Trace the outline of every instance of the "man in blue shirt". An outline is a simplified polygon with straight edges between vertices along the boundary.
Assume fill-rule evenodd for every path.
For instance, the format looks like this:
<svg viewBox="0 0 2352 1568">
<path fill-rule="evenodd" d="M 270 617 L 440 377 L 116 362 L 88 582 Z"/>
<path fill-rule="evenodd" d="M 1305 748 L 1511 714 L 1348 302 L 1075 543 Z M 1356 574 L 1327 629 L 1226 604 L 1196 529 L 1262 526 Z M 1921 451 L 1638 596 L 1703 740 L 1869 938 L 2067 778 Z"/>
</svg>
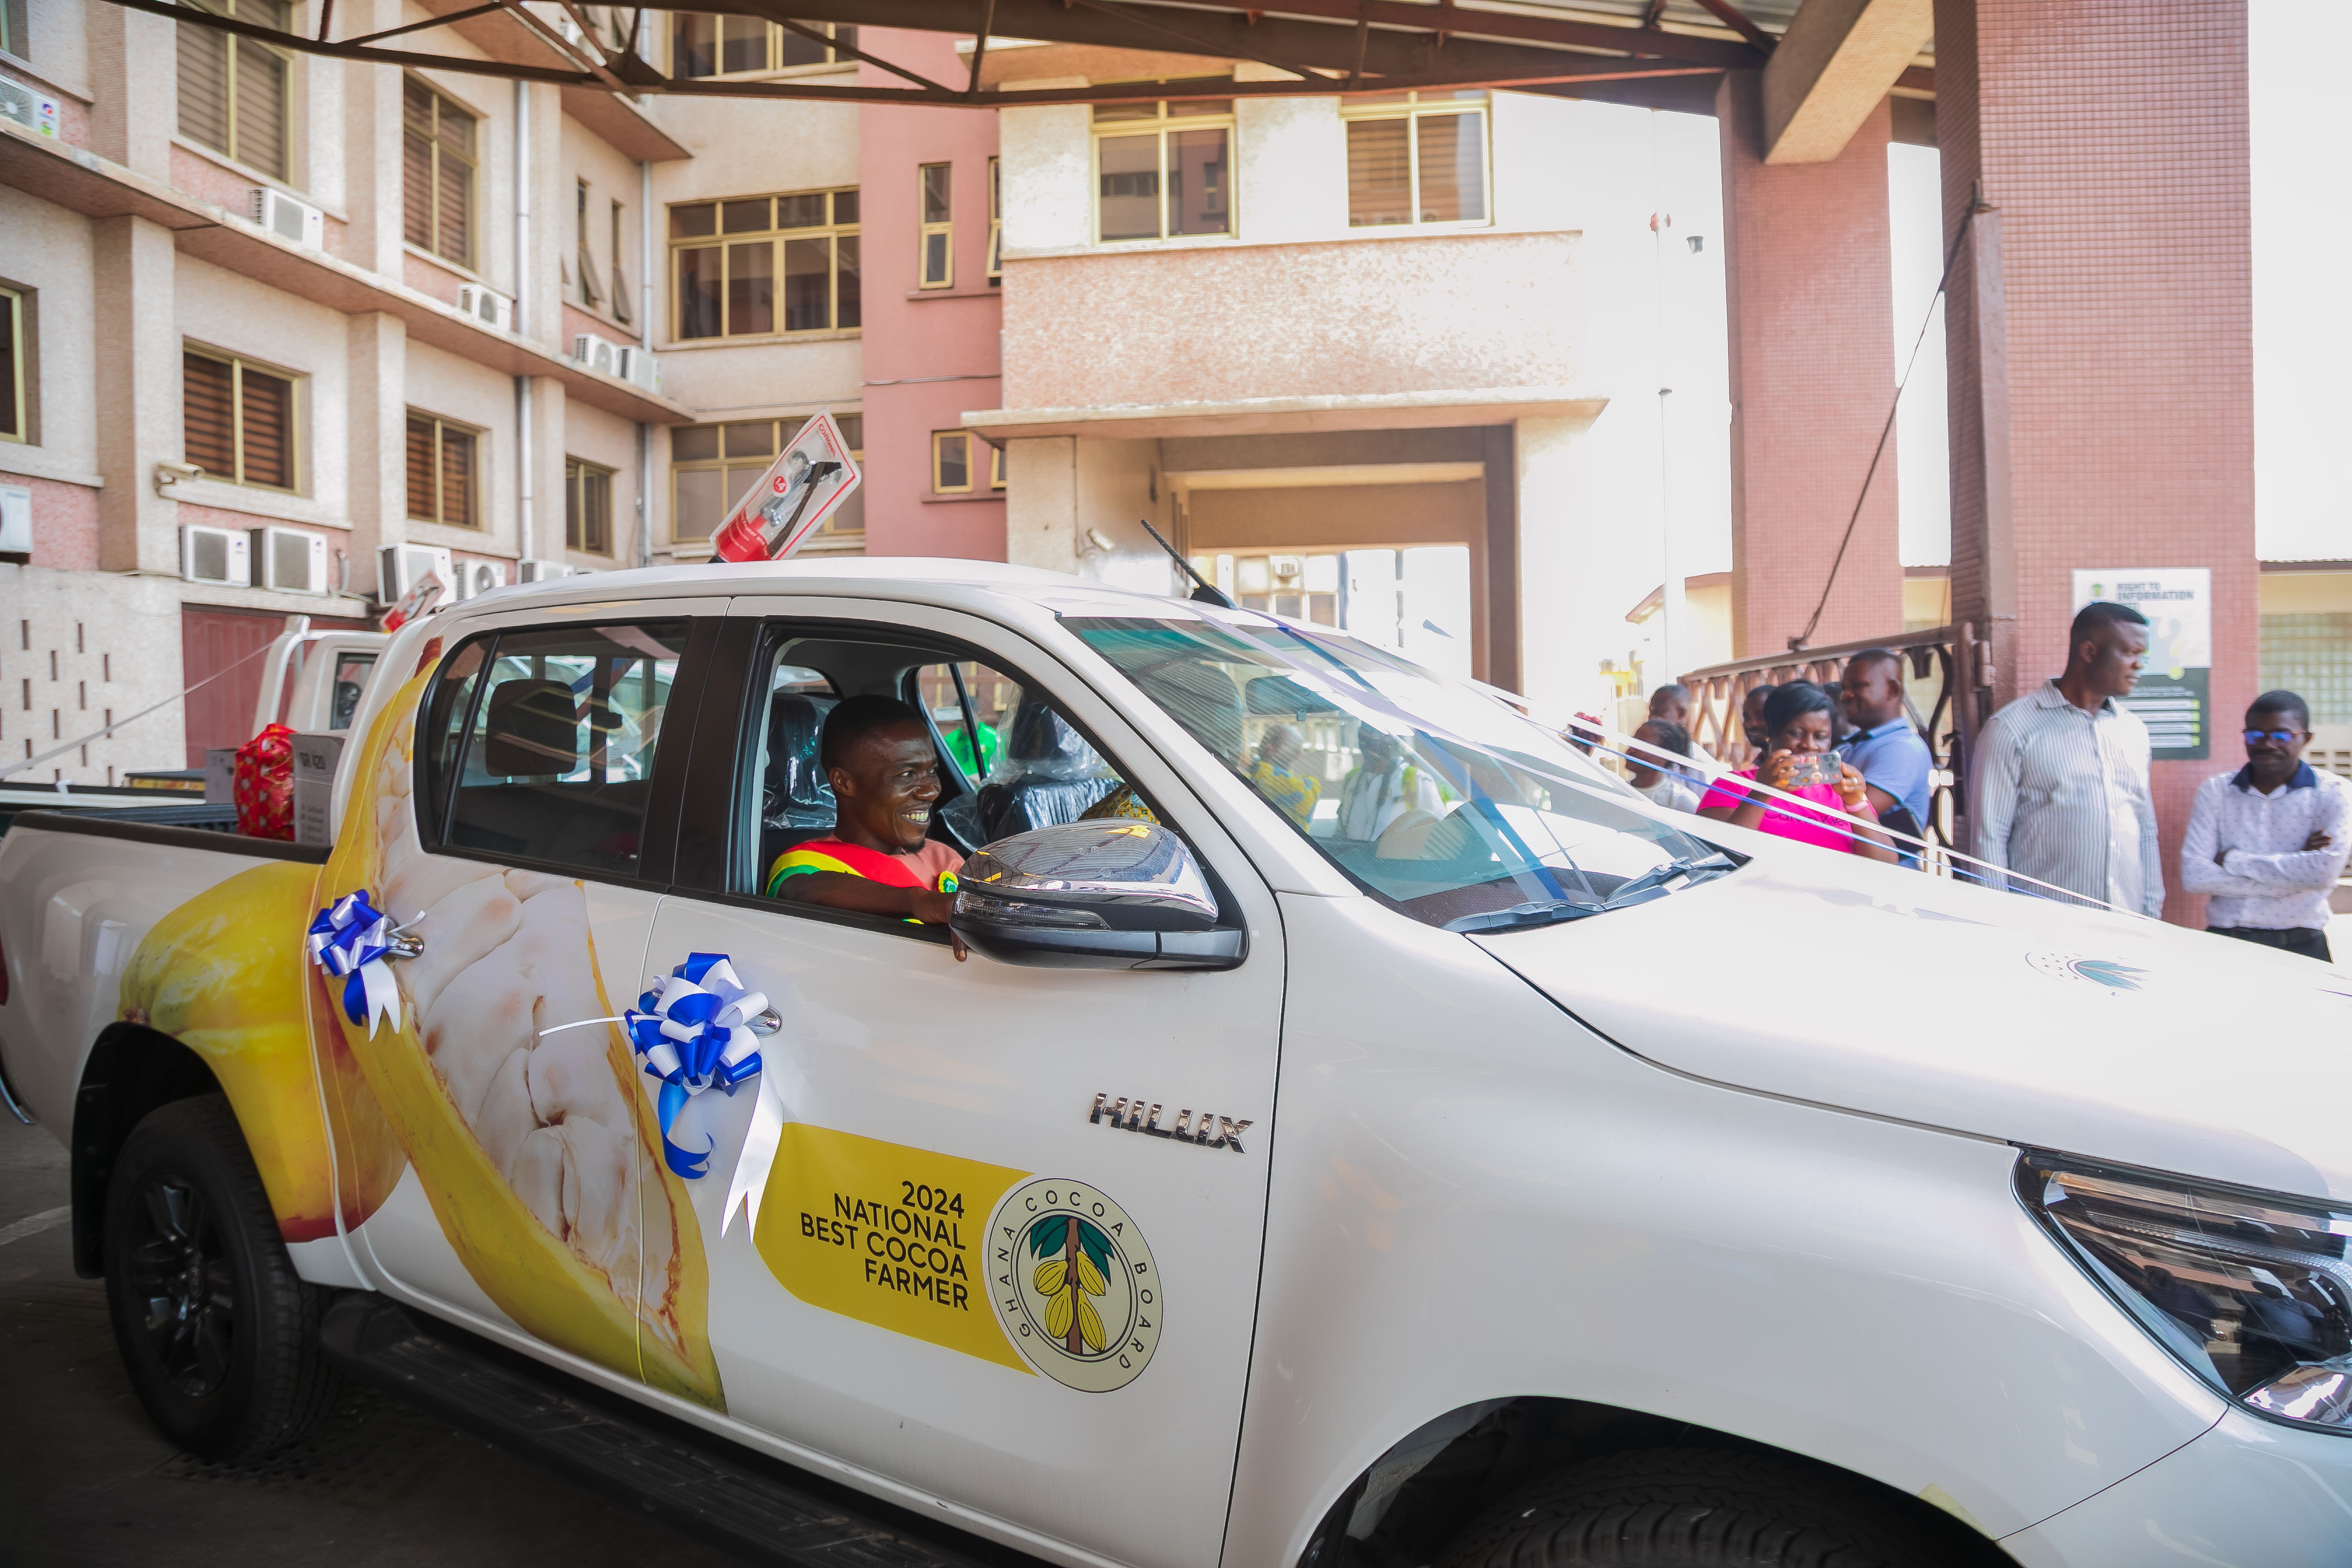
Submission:
<svg viewBox="0 0 2352 1568">
<path fill-rule="evenodd" d="M 1895 832 L 1922 837 L 1929 817 L 1932 759 L 1926 744 L 1906 718 L 1899 654 L 1884 648 L 1866 650 L 1851 658 L 1843 672 L 1840 698 L 1846 717 L 1857 729 L 1843 747 L 1844 761 L 1861 773 L 1881 824 Z M 1920 861 L 1916 851 L 1896 840 L 1902 864 L 1916 868 Z"/>
</svg>

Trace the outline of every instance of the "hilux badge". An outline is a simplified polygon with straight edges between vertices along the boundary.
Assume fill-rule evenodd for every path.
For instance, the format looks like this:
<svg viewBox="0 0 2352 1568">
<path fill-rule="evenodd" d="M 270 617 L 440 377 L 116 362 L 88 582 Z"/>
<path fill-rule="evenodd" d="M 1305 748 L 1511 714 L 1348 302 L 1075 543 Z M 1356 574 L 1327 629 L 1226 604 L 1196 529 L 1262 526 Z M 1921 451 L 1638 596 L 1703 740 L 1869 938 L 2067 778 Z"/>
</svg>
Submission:
<svg viewBox="0 0 2352 1568">
<path fill-rule="evenodd" d="M 988 1243 L 991 1296 L 1000 1321 L 1018 1351 L 1036 1370 L 1072 1389 L 1097 1394 L 1123 1388 L 1142 1373 L 1159 1341 L 1164 1304 L 1161 1282 L 1149 1248 L 1131 1217 L 1106 1194 L 1084 1183 L 1044 1176 L 1009 1193 L 991 1220 Z"/>
</svg>

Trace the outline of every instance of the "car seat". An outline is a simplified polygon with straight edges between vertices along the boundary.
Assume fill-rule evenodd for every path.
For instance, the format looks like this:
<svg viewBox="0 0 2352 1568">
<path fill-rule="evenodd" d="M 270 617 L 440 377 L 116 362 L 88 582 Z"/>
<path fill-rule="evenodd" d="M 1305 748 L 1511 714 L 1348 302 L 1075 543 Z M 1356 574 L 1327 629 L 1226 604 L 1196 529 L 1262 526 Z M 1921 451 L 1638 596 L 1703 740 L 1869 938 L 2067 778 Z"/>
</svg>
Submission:
<svg viewBox="0 0 2352 1568">
<path fill-rule="evenodd" d="M 1118 785 L 1118 776 L 1087 742 L 1043 700 L 1024 693 L 1014 711 L 1001 757 L 978 792 L 977 812 L 982 843 L 1040 827 L 1071 822 Z"/>
<path fill-rule="evenodd" d="M 763 883 L 767 868 L 777 857 L 794 845 L 825 836 L 836 824 L 836 801 L 822 767 L 819 753 L 824 720 L 837 700 L 787 691 L 775 694 L 771 700 L 761 808 L 761 840 L 758 871 Z"/>
</svg>

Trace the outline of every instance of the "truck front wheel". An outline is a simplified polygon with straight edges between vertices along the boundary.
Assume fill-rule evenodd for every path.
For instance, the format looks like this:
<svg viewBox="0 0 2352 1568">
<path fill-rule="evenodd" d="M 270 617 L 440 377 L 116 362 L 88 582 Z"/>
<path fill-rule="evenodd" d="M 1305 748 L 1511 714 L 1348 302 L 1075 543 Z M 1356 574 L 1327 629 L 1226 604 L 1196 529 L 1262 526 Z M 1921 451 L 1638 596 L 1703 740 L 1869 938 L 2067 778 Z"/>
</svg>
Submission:
<svg viewBox="0 0 2352 1568">
<path fill-rule="evenodd" d="M 300 1436 L 324 1406 L 332 1384 L 316 1345 L 321 1292 L 299 1280 L 286 1253 L 269 1204 L 225 1096 L 215 1094 L 169 1102 L 152 1112 L 131 1131 L 113 1164 L 106 1201 L 102 1252 L 113 1329 L 134 1393 L 164 1436 L 202 1458 L 224 1460 L 268 1452 Z"/>
<path fill-rule="evenodd" d="M 1981 1558 L 1932 1522 L 1923 1531 L 1899 1500 L 1881 1498 L 1866 1484 L 1797 1459 L 1738 1449 L 1654 1449 L 1619 1454 L 1587 1463 L 1507 1500 L 1474 1522 L 1441 1559 L 1440 1568 L 1958 1568 Z"/>
</svg>

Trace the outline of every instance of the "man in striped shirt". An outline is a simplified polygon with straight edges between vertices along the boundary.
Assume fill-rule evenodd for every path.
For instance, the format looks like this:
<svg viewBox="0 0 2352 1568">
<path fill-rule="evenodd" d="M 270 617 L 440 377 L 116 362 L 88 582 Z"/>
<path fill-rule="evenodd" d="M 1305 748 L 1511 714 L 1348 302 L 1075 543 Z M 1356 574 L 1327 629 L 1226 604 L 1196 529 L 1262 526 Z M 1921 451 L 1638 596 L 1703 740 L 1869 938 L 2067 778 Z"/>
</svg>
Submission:
<svg viewBox="0 0 2352 1568">
<path fill-rule="evenodd" d="M 1979 737 L 1972 776 L 1973 854 L 1991 865 L 2128 911 L 2160 916 L 2165 893 L 2150 785 L 2151 738 L 2141 721 L 2114 700 L 2132 691 L 2147 652 L 2147 622 L 2138 610 L 2100 601 L 2083 607 L 2071 625 L 2066 671 L 1997 711 Z M 2046 897 L 2049 890 L 2021 881 L 2017 890 Z M 1999 873 L 1990 873 L 1989 884 L 2002 885 Z"/>
<path fill-rule="evenodd" d="M 2289 690 L 2263 693 L 2247 711 L 2243 738 L 2249 762 L 2234 774 L 2218 774 L 2200 786 L 2194 801 L 2181 851 L 2182 886 L 2189 891 L 2209 894 L 2208 930 L 2327 962 L 2332 958 L 2326 935 L 2331 895 L 2352 848 L 2347 834 L 2347 792 L 2342 779 L 2313 770 L 2301 757 L 2311 738 L 2305 700 Z"/>
</svg>

